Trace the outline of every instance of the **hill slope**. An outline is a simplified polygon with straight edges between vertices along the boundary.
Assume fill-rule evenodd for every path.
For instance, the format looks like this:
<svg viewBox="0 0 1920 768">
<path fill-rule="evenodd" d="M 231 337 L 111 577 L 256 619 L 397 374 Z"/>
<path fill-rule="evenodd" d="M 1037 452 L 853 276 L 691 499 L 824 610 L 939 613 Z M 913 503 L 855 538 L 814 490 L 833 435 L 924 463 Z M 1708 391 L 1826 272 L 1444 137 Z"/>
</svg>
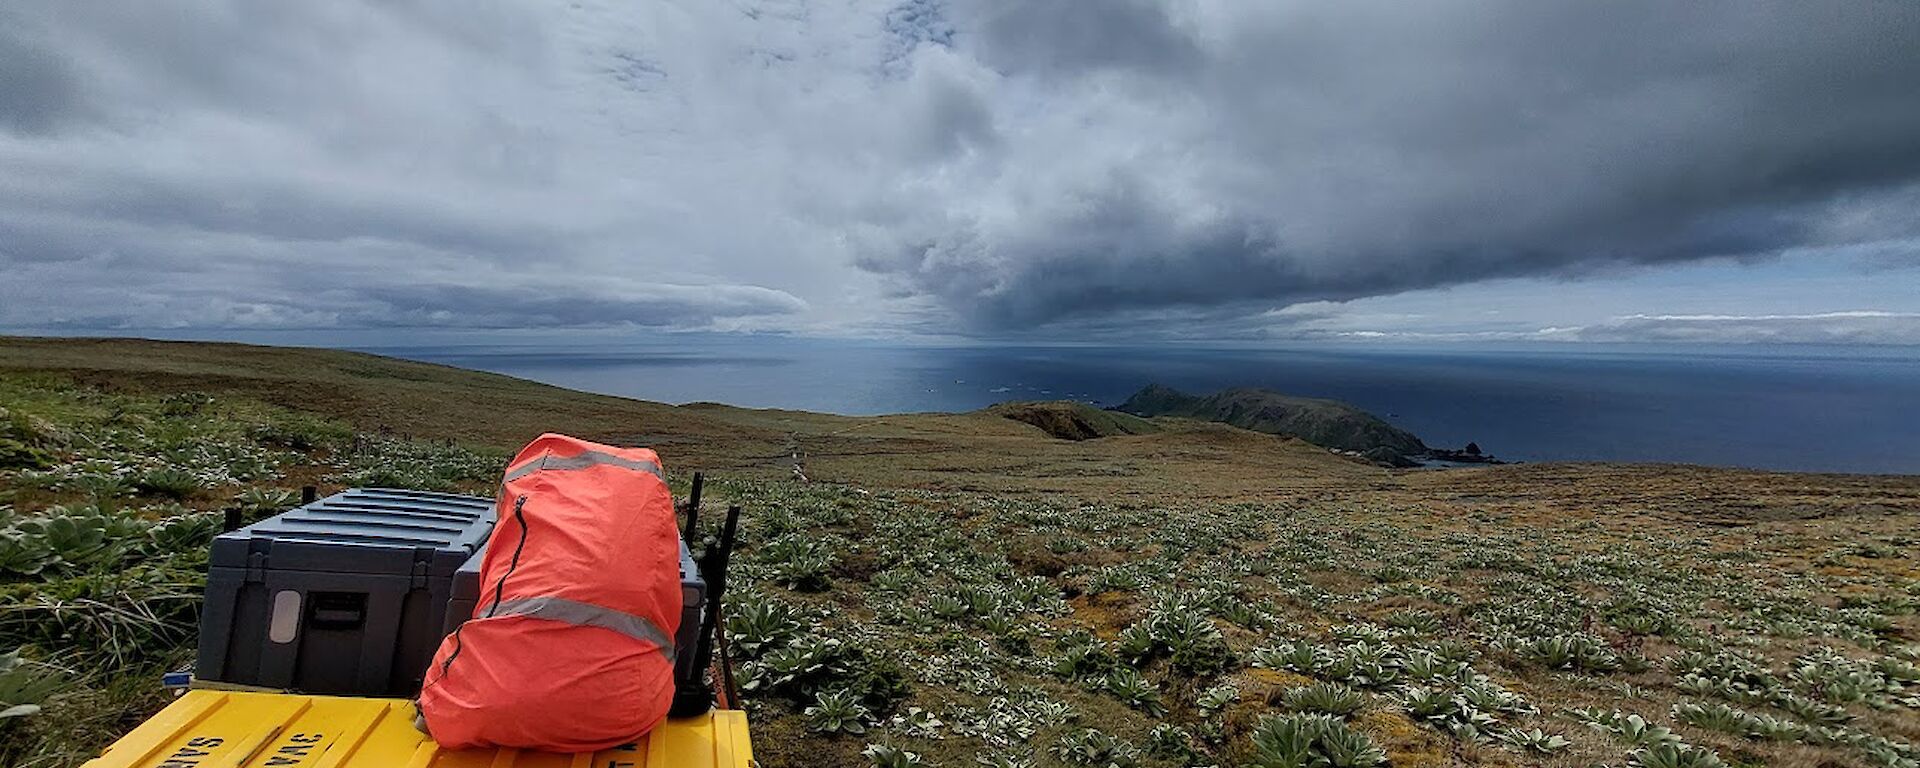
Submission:
<svg viewBox="0 0 1920 768">
<path fill-rule="evenodd" d="M 1222 422 L 1253 431 L 1295 437 L 1320 446 L 1364 453 L 1384 447 L 1401 456 L 1418 456 L 1429 450 L 1417 436 L 1395 427 L 1357 407 L 1337 400 L 1296 397 L 1262 389 L 1236 388 L 1205 396 L 1189 395 L 1162 385 L 1148 385 L 1115 409 L 1140 416 L 1176 416 Z"/>
<path fill-rule="evenodd" d="M 988 413 L 1035 426 L 1053 437 L 1075 441 L 1122 435 L 1154 434 L 1162 430 L 1147 419 L 1120 412 L 1104 410 L 1081 403 L 1063 401 L 1002 402 L 984 410 Z"/>
<path fill-rule="evenodd" d="M 1239 497 L 1273 493 L 1273 486 L 1257 479 L 1284 467 L 1289 486 L 1312 488 L 1346 485 L 1378 473 L 1302 443 L 1216 425 L 1186 424 L 1156 431 L 1125 415 L 1091 421 L 1096 432 L 1117 434 L 1116 439 L 1068 442 L 992 411 L 858 417 L 702 403 L 679 406 L 575 391 L 501 375 L 338 350 L 128 339 L 0 337 L 0 373 L 51 375 L 85 389 L 156 395 L 196 393 L 233 396 L 339 419 L 364 432 L 447 440 L 499 450 L 513 449 L 547 430 L 609 442 L 658 448 L 672 470 L 698 469 L 768 478 L 787 478 L 797 460 L 811 479 L 896 487 L 1017 493 L 1110 495 L 1176 492 Z M 1200 468 L 1231 471 L 1199 483 Z"/>
<path fill-rule="evenodd" d="M 660 446 L 679 490 L 691 469 L 709 470 L 708 498 L 746 506 L 727 604 L 758 757 L 767 765 L 869 766 L 869 743 L 916 751 L 931 765 L 1018 765 L 1048 768 L 1257 764 L 1254 733 L 1303 711 L 1333 710 L 1348 747 L 1378 746 L 1396 767 L 1623 765 L 1633 745 L 1573 719 L 1617 722 L 1629 712 L 1734 765 L 1868 765 L 1920 739 L 1913 662 L 1920 661 L 1919 478 L 1767 473 L 1694 467 L 1549 464 L 1398 473 L 1342 458 L 1302 441 L 1179 417 L 1150 422 L 1062 403 L 1017 404 L 975 413 L 851 417 L 706 404 L 679 407 L 575 392 L 500 376 L 345 352 L 116 340 L 0 340 L 0 448 L 0 539 L 0 654 L 21 647 L 24 674 L 57 683 L 42 712 L 0 723 L 0 766 L 71 767 L 168 701 L 153 679 L 190 661 L 208 540 L 225 507 L 271 515 L 310 482 L 325 492 L 367 484 L 491 493 L 508 450 L 543 429 Z M 1845 724 L 1751 738 L 1744 713 Z M 1525 738 L 1535 727 L 1566 740 L 1561 747 Z"/>
</svg>

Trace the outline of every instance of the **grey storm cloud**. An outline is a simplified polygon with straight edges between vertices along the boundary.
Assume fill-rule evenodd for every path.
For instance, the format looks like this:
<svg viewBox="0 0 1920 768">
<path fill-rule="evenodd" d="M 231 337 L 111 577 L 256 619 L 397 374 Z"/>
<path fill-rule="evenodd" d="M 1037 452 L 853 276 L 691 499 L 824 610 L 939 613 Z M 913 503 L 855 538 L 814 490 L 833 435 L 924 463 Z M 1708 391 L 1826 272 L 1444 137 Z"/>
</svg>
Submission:
<svg viewBox="0 0 1920 768">
<path fill-rule="evenodd" d="M 0 7 L 0 315 L 4 327 L 571 327 L 605 325 L 812 330 L 872 328 L 1099 334 L 1145 324 L 1244 330 L 1285 305 L 1361 298 L 1497 278 L 1595 274 L 1629 266 L 1877 243 L 1888 263 L 1914 263 L 1920 212 L 1920 6 L 1906 0 L 1563 4 L 1513 0 L 1448 3 L 1198 2 L 828 2 L 467 4 L 177 2 L 91 4 L 28 0 Z"/>
<path fill-rule="evenodd" d="M 955 39 L 971 43 L 1001 88 L 1026 93 L 1041 115 L 1001 113 L 1002 150 L 952 158 L 943 174 L 984 188 L 950 190 L 963 202 L 917 224 L 920 235 L 885 245 L 862 262 L 995 326 L 1014 327 L 1123 310 L 1348 299 L 1503 276 L 1537 275 L 1913 237 L 1920 229 L 1920 7 L 1911 3 L 1282 3 L 1160 6 L 1105 3 L 1097 21 L 1073 4 L 1011 3 L 977 8 Z M 1126 45 L 1088 45 L 1088 34 Z"/>
<path fill-rule="evenodd" d="M 76 118 L 80 108 L 74 75 L 63 58 L 32 40 L 0 34 L 0 95 L 0 127 L 16 133 L 31 135 L 45 134 Z"/>
</svg>

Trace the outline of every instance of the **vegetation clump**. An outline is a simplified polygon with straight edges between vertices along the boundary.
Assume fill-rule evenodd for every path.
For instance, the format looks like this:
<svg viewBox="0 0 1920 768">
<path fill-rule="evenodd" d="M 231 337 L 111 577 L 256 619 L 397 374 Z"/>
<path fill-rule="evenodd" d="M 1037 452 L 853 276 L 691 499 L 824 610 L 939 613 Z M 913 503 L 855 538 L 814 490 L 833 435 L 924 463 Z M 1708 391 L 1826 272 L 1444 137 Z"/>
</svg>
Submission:
<svg viewBox="0 0 1920 768">
<path fill-rule="evenodd" d="M 1351 729 L 1339 718 L 1328 715 L 1286 715 L 1266 717 L 1256 726 L 1251 737 L 1253 747 L 1252 764 L 1258 768 L 1369 768 L 1388 764 L 1387 754 L 1365 735 Z"/>
<path fill-rule="evenodd" d="M 163 673 L 190 665 L 210 544 L 222 527 L 221 507 L 237 506 L 256 519 L 285 509 L 299 499 L 290 479 L 358 479 L 395 454 L 442 457 L 389 477 L 390 484 L 424 489 L 477 491 L 497 483 L 503 455 L 444 445 L 367 450 L 399 440 L 353 435 L 352 429 L 256 401 L 191 392 L 162 395 L 112 394 L 46 376 L 6 374 L 0 380 L 0 550 L 0 765 L 77 766 L 166 699 L 158 681 Z"/>
</svg>

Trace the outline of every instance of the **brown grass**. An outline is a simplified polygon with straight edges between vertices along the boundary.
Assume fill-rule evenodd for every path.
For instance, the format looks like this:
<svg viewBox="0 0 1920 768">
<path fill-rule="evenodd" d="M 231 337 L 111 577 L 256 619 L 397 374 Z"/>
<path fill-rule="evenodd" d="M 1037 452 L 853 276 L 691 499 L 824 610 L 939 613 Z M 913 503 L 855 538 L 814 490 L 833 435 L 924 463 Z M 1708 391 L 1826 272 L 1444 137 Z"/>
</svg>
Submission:
<svg viewBox="0 0 1920 768">
<path fill-rule="evenodd" d="M 1349 460 L 1305 443 L 1214 424 L 1159 418 L 1156 433 L 1062 441 L 1040 428 L 991 413 L 850 417 L 705 404 L 678 406 L 580 393 L 507 377 L 347 352 L 155 341 L 0 338 L 0 370 L 45 372 L 108 391 L 226 393 L 337 417 L 361 428 L 510 449 L 545 430 L 657 447 L 672 466 L 742 477 L 788 478 L 797 464 L 812 483 L 936 492 L 924 498 L 958 526 L 970 526 L 965 500 L 986 498 L 1182 509 L 1241 502 L 1312 511 L 1360 531 L 1394 525 L 1412 539 L 1435 540 L 1456 533 L 1531 531 L 1548 534 L 1565 557 L 1602 553 L 1627 541 L 1687 541 L 1704 561 L 1751 565 L 1752 578 L 1763 583 L 1817 577 L 1834 588 L 1817 599 L 1834 604 L 1846 593 L 1880 594 L 1891 584 L 1920 580 L 1920 566 L 1911 557 L 1834 556 L 1842 546 L 1867 538 L 1911 540 L 1920 526 L 1920 477 L 1777 473 L 1678 465 L 1532 464 L 1445 470 L 1388 470 Z M 1391 752 L 1396 766 L 1530 764 L 1497 748 L 1459 745 L 1390 711 L 1368 711 L 1356 723 Z M 1633 701 L 1575 676 L 1541 673 L 1500 680 L 1536 702 L 1629 709 L 1663 722 L 1675 697 L 1669 675 L 1659 668 L 1624 680 L 1654 693 Z M 1102 551 L 1051 553 L 1044 536 L 1026 533 L 996 545 L 1022 571 L 1051 577 L 1068 568 L 1119 562 L 1142 553 Z M 754 731 L 766 754 L 813 755 L 824 764 L 858 764 L 857 745 L 842 741 L 823 744 L 785 717 Z M 1691 729 L 1688 738 L 1773 765 L 1822 766 L 1859 755 L 1795 745 L 1755 744 Z M 1140 617 L 1134 594 L 1074 596 L 1066 622 L 1111 638 Z M 1229 729 L 1242 734 L 1263 710 L 1267 693 L 1309 681 L 1291 673 L 1252 670 L 1241 677 L 1243 700 L 1228 712 Z M 1623 750 L 1607 738 L 1573 724 L 1561 730 L 1575 743 L 1554 765 L 1618 762 Z M 1427 606 L 1403 596 L 1368 604 L 1354 617 L 1332 617 L 1298 605 L 1280 605 L 1286 619 L 1307 628 Z M 1870 716 L 1878 733 L 1920 742 L 1920 718 L 1899 710 Z M 1351 593 L 1372 583 L 1364 569 L 1308 573 L 1321 588 Z M 1470 593 L 1493 572 L 1456 571 L 1442 585 Z M 1784 640 L 1763 650 L 1777 665 L 1806 647 Z M 1920 616 L 1898 616 L 1895 637 L 1920 638 Z M 1642 651 L 1657 658 L 1677 650 L 1655 638 Z M 840 578 L 859 581 L 861 564 L 850 560 Z"/>
</svg>

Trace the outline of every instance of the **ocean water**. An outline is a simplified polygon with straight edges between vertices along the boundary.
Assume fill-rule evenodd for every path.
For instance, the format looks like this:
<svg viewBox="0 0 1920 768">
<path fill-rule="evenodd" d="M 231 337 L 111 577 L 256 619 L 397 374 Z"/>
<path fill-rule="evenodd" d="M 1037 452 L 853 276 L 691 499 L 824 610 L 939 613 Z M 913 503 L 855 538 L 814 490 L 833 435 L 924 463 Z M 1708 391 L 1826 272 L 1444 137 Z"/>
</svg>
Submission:
<svg viewBox="0 0 1920 768">
<path fill-rule="evenodd" d="M 461 344 L 361 348 L 383 354 L 502 373 L 577 389 L 676 403 L 699 401 L 853 414 L 970 410 L 1010 399 L 1073 399 L 1109 406 L 1154 381 L 1194 392 L 1247 385 L 1352 402 L 1440 447 L 1460 447 L 1470 440 L 1502 458 L 1527 461 L 1574 460 L 1673 462 L 1809 471 L 1920 473 L 1920 350 L 1910 348 L 1700 347 L 1581 345 L 1481 348 L 1151 346 L 955 347 L 763 337 L 677 336 L 664 339 L 585 344 Z"/>
</svg>

